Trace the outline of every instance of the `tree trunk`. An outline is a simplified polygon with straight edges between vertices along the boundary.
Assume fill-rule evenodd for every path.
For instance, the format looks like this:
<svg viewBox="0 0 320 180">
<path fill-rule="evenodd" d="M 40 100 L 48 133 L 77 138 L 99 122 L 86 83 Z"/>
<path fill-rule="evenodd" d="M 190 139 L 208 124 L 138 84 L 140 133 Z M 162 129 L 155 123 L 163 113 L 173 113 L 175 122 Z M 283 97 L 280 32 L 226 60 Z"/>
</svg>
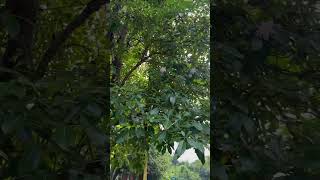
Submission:
<svg viewBox="0 0 320 180">
<path fill-rule="evenodd" d="M 123 64 L 122 58 L 120 54 L 115 53 L 113 56 L 112 65 L 113 63 L 114 70 L 112 74 L 112 83 L 116 83 L 118 84 L 120 83 L 121 75 L 121 71 Z M 123 27 L 119 33 L 119 36 L 117 40 L 117 44 L 124 47 L 126 45 L 125 40 L 126 42 L 127 31 L 127 27 Z"/>
<path fill-rule="evenodd" d="M 145 165 L 144 169 L 143 180 L 147 180 L 147 176 L 148 162 L 148 153 L 146 153 Z"/>
<path fill-rule="evenodd" d="M 128 30 L 126 26 L 124 26 L 117 32 L 110 32 L 111 34 L 110 38 L 113 43 L 112 46 L 113 53 L 112 56 L 112 67 L 113 65 L 112 72 L 111 83 L 117 84 L 120 83 L 122 66 L 123 64 L 122 60 L 122 56 L 118 53 L 117 54 L 117 50 L 119 47 L 122 48 L 126 46 L 126 42 L 127 32 Z M 115 19 L 117 21 L 119 11 L 120 11 L 122 7 L 120 3 L 117 3 L 114 8 L 112 12 L 114 17 L 111 19 Z"/>
</svg>

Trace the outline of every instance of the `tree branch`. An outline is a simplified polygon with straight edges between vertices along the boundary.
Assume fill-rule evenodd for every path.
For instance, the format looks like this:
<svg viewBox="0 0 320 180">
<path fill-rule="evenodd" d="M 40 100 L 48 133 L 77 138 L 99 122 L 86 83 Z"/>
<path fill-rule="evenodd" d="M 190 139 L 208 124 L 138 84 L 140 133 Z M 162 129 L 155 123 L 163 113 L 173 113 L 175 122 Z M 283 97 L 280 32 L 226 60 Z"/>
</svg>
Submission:
<svg viewBox="0 0 320 180">
<path fill-rule="evenodd" d="M 54 57 L 61 46 L 73 32 L 85 22 L 90 16 L 92 14 L 100 9 L 103 5 L 107 4 L 111 1 L 109 0 L 91 0 L 86 6 L 84 10 L 69 23 L 65 29 L 60 32 L 57 33 L 56 38 L 52 40 L 41 61 L 36 71 L 37 78 L 39 78 L 43 77 L 47 70 L 50 62 Z"/>
<path fill-rule="evenodd" d="M 152 55 L 146 56 L 148 51 L 148 50 L 149 49 L 145 48 L 140 58 L 140 61 L 127 73 L 121 82 L 120 86 L 123 86 L 128 79 L 129 79 L 131 75 L 136 69 L 140 67 L 140 65 L 147 61 L 151 56 Z"/>
</svg>

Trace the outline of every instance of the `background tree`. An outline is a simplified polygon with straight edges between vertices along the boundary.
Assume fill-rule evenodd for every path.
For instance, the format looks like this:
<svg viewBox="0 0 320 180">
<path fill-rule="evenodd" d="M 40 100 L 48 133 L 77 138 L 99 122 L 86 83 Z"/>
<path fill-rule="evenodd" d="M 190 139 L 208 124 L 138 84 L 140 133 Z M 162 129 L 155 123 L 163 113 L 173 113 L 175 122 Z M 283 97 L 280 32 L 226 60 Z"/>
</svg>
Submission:
<svg viewBox="0 0 320 180">
<path fill-rule="evenodd" d="M 253 0 L 243 1 L 217 1 L 212 2 L 212 48 L 211 57 L 213 69 L 212 74 L 212 97 L 213 137 L 212 176 L 218 179 L 270 179 L 274 178 L 295 179 L 319 179 L 319 157 L 316 153 L 319 149 L 319 73 L 319 12 L 316 6 L 316 1 L 257 1 Z"/>
<path fill-rule="evenodd" d="M 210 175 L 210 157 L 206 155 L 206 160 L 205 164 L 202 164 L 200 160 L 197 160 L 191 163 L 187 162 L 179 162 L 175 163 L 173 162 L 174 158 L 173 156 L 168 153 L 168 152 L 162 155 L 158 152 L 155 151 L 150 153 L 150 156 L 152 153 L 152 161 L 148 166 L 158 170 L 156 179 L 162 179 L 164 180 L 176 178 L 178 180 L 182 179 L 203 180 L 208 180 Z M 152 178 L 154 178 L 153 175 Z"/>
<path fill-rule="evenodd" d="M 107 83 L 108 63 L 110 51 L 106 28 L 107 23 L 106 8 L 109 3 L 109 0 L 73 1 L 57 0 L 53 1 L 41 0 L 28 0 L 24 1 L 8 0 L 0 3 L 0 20 L 1 24 L 0 39 L 1 46 L 0 53 L 0 128 L 0 179 L 10 180 L 15 179 L 105 179 L 107 169 L 106 164 L 108 153 L 107 135 L 101 132 L 101 122 L 108 113 L 105 108 L 108 101 Z"/>
</svg>

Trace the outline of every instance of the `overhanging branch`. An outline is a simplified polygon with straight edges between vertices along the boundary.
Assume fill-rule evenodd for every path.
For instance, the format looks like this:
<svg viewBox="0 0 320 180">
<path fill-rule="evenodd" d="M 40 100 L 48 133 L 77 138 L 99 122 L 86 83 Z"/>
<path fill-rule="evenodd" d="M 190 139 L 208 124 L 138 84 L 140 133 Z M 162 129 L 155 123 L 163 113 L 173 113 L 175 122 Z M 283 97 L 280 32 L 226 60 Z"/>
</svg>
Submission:
<svg viewBox="0 0 320 180">
<path fill-rule="evenodd" d="M 73 32 L 85 22 L 90 16 L 92 14 L 100 9 L 103 5 L 108 4 L 109 4 L 110 0 L 91 0 L 86 6 L 84 10 L 69 23 L 62 31 L 57 33 L 56 38 L 51 41 L 48 48 L 44 54 L 36 71 L 37 76 L 39 76 L 35 78 L 41 78 L 46 73 L 49 64 L 52 60 L 61 46 Z"/>
</svg>

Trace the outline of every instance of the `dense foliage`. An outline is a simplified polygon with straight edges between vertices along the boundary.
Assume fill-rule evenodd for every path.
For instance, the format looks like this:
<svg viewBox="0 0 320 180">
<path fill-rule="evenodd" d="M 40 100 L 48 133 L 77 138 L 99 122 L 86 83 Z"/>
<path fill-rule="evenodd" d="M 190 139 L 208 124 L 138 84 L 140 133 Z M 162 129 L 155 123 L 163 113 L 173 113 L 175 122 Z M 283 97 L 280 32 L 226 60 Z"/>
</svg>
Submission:
<svg viewBox="0 0 320 180">
<path fill-rule="evenodd" d="M 211 55 L 212 65 L 212 118 L 213 128 L 212 133 L 213 137 L 212 152 L 213 157 L 212 164 L 212 174 L 215 178 L 223 180 L 230 179 L 309 179 L 320 179 L 320 158 L 318 153 L 320 149 L 319 98 L 319 68 L 319 39 L 319 9 L 313 0 L 300 1 L 284 0 L 261 1 L 257 0 L 235 0 L 229 1 L 217 0 L 212 2 L 212 31 L 211 35 L 212 49 Z"/>
<path fill-rule="evenodd" d="M 209 48 L 209 3 L 205 1 L 196 1 L 198 2 L 173 0 L 159 1 L 151 1 L 136 0 L 132 1 L 112 1 L 113 18 L 117 19 L 113 25 L 113 32 L 111 36 L 113 41 L 112 57 L 111 120 L 112 127 L 111 136 L 111 164 L 114 175 L 119 171 L 128 171 L 141 174 L 145 165 L 145 161 L 150 145 L 155 146 L 159 152 L 164 153 L 168 151 L 172 153 L 174 142 L 180 142 L 174 157 L 177 159 L 186 149 L 194 147 L 200 159 L 204 163 L 204 148 L 209 142 L 209 82 L 209 66 L 208 62 Z"/>
<path fill-rule="evenodd" d="M 23 0 L 8 0 L 0 2 L 0 20 L 1 24 L 0 39 L 1 46 L 0 53 L 0 153 L 0 179 L 8 180 L 19 179 L 28 179 L 32 180 L 43 179 L 51 180 L 56 179 L 105 179 L 106 173 L 106 160 L 107 135 L 101 131 L 101 122 L 106 115 L 107 99 L 107 66 L 109 58 L 106 23 L 106 13 L 105 8 L 109 1 L 102 0 L 80 1 L 60 0 Z"/>
</svg>

